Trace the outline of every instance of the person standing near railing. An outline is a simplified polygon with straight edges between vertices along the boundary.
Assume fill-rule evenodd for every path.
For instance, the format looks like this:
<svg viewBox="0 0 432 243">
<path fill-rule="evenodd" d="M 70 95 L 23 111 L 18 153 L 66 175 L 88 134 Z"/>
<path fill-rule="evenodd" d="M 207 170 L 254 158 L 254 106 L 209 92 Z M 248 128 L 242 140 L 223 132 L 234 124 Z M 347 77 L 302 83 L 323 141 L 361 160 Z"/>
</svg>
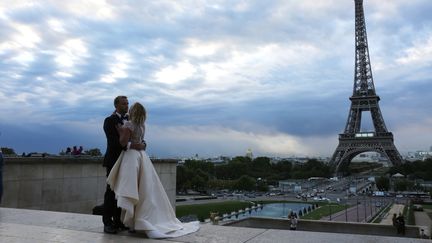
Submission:
<svg viewBox="0 0 432 243">
<path fill-rule="evenodd" d="M 399 233 L 399 231 L 397 223 L 397 215 L 398 214 L 394 213 L 392 219 L 392 224 L 395 228 L 397 233 Z"/>
<path fill-rule="evenodd" d="M 397 232 L 398 234 L 405 235 L 405 221 L 404 217 L 400 211 L 398 218 L 397 216 L 396 221 Z"/>
</svg>

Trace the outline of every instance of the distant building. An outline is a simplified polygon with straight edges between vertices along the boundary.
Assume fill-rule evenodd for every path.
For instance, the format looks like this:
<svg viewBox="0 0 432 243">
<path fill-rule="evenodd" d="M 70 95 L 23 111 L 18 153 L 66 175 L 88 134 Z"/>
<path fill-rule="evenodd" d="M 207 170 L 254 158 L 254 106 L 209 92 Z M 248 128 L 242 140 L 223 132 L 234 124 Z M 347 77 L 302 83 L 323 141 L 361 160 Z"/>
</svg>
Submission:
<svg viewBox="0 0 432 243">
<path fill-rule="evenodd" d="M 307 179 L 309 180 L 307 181 L 324 181 L 329 180 L 327 178 L 323 177 L 311 177 Z"/>
<path fill-rule="evenodd" d="M 226 156 L 220 156 L 219 157 L 209 158 L 205 160 L 208 162 L 212 162 L 210 163 L 219 164 L 226 163 L 232 158 L 230 158 Z"/>
<path fill-rule="evenodd" d="M 300 184 L 299 181 L 295 180 L 290 180 L 288 181 L 279 181 L 279 188 L 281 192 L 293 192 L 297 193 L 301 192 L 302 189 Z"/>
<path fill-rule="evenodd" d="M 424 160 L 430 158 L 432 158 L 432 152 L 430 151 L 419 151 L 419 155 L 423 161 Z"/>
<path fill-rule="evenodd" d="M 420 184 L 420 186 L 428 190 L 431 190 L 432 188 L 432 181 L 422 181 L 418 183 Z"/>
<path fill-rule="evenodd" d="M 407 156 L 405 156 L 405 159 L 409 161 L 414 161 L 421 160 L 423 161 L 427 159 L 432 158 L 432 151 L 423 151 L 419 150 L 420 151 L 412 152 L 408 152 Z M 430 150 L 432 149 L 432 147 L 431 146 Z"/>
<path fill-rule="evenodd" d="M 246 157 L 247 157 L 251 159 L 253 159 L 253 154 L 251 149 L 249 148 L 246 152 L 245 158 Z"/>
</svg>

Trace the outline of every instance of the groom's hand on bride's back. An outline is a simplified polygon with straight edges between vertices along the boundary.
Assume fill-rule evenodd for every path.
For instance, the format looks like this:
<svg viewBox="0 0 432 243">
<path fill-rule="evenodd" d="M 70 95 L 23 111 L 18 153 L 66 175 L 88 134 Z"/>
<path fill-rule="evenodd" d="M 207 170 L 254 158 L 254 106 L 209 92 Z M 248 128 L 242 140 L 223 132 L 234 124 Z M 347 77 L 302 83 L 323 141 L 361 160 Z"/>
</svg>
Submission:
<svg viewBox="0 0 432 243">
<path fill-rule="evenodd" d="M 130 149 L 139 150 L 144 150 L 146 149 L 146 145 L 145 143 L 141 144 L 143 143 L 134 143 L 136 144 L 131 144 L 130 147 Z"/>
</svg>

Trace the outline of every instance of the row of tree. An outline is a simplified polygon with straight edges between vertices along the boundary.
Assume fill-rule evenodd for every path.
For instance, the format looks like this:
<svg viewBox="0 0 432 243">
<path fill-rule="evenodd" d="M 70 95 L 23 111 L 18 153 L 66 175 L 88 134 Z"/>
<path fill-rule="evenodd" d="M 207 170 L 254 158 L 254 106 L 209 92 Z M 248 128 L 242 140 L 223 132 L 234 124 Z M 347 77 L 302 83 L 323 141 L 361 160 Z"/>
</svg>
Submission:
<svg viewBox="0 0 432 243">
<path fill-rule="evenodd" d="M 201 160 L 186 160 L 184 164 L 177 167 L 177 188 L 180 192 L 189 189 L 193 189 L 199 191 L 205 191 L 209 189 L 257 190 L 263 191 L 267 190 L 268 185 L 277 185 L 279 180 L 291 179 L 306 179 L 314 176 L 327 177 L 331 177 L 330 167 L 322 162 L 312 159 L 305 163 L 301 164 L 286 160 L 283 160 L 272 164 L 270 158 L 266 157 L 258 157 L 254 159 L 247 157 L 238 156 L 223 164 L 216 165 L 213 163 Z"/>
<path fill-rule="evenodd" d="M 395 191 L 422 191 L 426 188 L 422 188 L 420 184 L 414 181 L 403 178 L 392 179 L 392 184 L 394 185 L 391 185 L 391 179 L 388 177 L 382 176 L 375 179 L 376 187 L 381 191 L 390 191 L 388 190 L 392 189 Z"/>
<path fill-rule="evenodd" d="M 394 166 L 389 169 L 389 173 L 392 175 L 398 173 L 400 173 L 404 175 L 408 178 L 413 180 L 415 179 L 432 180 L 432 158 L 430 158 L 423 161 L 406 162 L 398 166 Z"/>
<path fill-rule="evenodd" d="M 395 191 L 412 191 L 425 190 L 425 188 L 422 188 L 418 182 L 420 180 L 432 180 L 432 159 L 428 159 L 423 161 L 406 162 L 400 165 L 396 166 L 390 167 L 388 172 L 388 176 L 383 176 L 376 178 L 376 185 L 379 190 L 386 191 L 392 189 Z M 404 175 L 404 178 L 396 178 L 390 179 L 390 176 L 397 173 Z"/>
<path fill-rule="evenodd" d="M 16 154 L 13 148 L 3 147 L 0 148 L 3 154 L 8 155 L 16 155 Z"/>
<path fill-rule="evenodd" d="M 83 154 L 93 156 L 101 156 L 102 154 L 99 148 L 94 148 L 86 150 L 85 150 L 80 154 Z M 12 148 L 5 147 L 1 147 L 2 153 L 6 155 L 17 155 L 14 149 Z M 64 155 L 64 151 L 63 153 L 59 153 L 60 155 Z M 25 153 L 21 154 L 24 156 L 25 156 Z M 46 152 L 45 154 L 47 154 Z"/>
</svg>

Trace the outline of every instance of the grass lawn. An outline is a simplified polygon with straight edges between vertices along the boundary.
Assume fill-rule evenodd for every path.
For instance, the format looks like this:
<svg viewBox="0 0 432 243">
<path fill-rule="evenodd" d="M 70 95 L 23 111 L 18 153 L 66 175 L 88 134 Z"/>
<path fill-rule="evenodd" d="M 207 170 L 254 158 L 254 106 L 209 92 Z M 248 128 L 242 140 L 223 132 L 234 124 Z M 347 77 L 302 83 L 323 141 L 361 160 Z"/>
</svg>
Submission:
<svg viewBox="0 0 432 243">
<path fill-rule="evenodd" d="M 428 204 L 422 204 L 420 205 L 424 208 L 422 209 L 431 209 L 432 211 L 432 205 Z"/>
<path fill-rule="evenodd" d="M 329 216 L 331 211 L 331 214 L 333 214 L 340 211 L 345 210 L 346 206 L 345 205 L 333 204 L 327 204 L 323 205 L 319 208 L 301 217 L 302 219 L 306 219 L 317 220 L 321 219 L 322 217 Z"/>
<path fill-rule="evenodd" d="M 176 206 L 176 216 L 179 217 L 190 215 L 196 215 L 199 220 L 203 221 L 210 216 L 210 212 L 218 212 L 221 217 L 225 213 L 230 213 L 233 211 L 237 211 L 244 208 L 253 206 L 250 202 L 232 201 L 228 201 L 226 202 L 210 203 L 204 204 L 186 205 L 182 205 Z"/>
</svg>

